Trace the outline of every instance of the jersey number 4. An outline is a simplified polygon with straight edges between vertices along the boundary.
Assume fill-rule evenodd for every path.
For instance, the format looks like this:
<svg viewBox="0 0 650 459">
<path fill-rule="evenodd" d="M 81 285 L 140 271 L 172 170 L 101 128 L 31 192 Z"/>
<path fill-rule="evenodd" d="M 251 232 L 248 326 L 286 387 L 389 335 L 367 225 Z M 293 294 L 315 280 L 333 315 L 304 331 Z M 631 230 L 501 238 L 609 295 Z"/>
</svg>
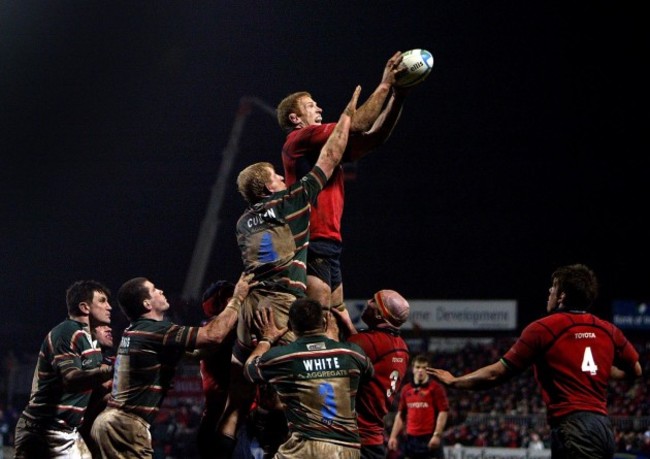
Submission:
<svg viewBox="0 0 650 459">
<path fill-rule="evenodd" d="M 588 372 L 592 375 L 595 375 L 597 373 L 598 367 L 595 362 L 592 353 L 591 348 L 588 346 L 585 348 L 581 368 L 582 372 Z"/>
</svg>

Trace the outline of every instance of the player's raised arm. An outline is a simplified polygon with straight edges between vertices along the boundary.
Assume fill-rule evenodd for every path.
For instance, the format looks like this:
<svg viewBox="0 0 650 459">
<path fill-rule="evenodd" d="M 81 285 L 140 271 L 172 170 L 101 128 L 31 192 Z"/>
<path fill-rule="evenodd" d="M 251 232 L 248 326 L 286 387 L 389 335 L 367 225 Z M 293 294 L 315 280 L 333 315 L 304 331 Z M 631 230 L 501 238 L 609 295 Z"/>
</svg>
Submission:
<svg viewBox="0 0 650 459">
<path fill-rule="evenodd" d="M 321 168 L 328 178 L 332 175 L 334 169 L 339 163 L 346 148 L 350 130 L 351 120 L 355 113 L 361 87 L 357 85 L 351 99 L 343 112 L 340 116 L 338 123 L 321 150 L 319 157 L 316 164 Z"/>
<path fill-rule="evenodd" d="M 369 130 L 381 112 L 387 98 L 391 94 L 391 89 L 396 82 L 396 78 L 402 68 L 402 53 L 398 50 L 387 62 L 383 72 L 381 82 L 375 90 L 370 96 L 357 110 L 351 122 L 351 131 L 356 132 L 364 132 Z"/>
</svg>

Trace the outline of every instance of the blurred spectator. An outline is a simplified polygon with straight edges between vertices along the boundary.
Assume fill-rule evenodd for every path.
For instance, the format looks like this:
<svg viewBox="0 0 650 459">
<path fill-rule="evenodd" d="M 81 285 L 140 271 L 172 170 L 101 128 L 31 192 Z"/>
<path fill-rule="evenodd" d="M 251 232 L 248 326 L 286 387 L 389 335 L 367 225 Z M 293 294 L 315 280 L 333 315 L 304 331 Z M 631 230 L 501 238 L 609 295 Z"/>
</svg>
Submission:
<svg viewBox="0 0 650 459">
<path fill-rule="evenodd" d="M 426 370 L 429 363 L 427 356 L 419 355 L 414 358 L 412 363 L 413 381 L 405 385 L 400 392 L 400 403 L 388 444 L 389 450 L 396 450 L 398 445 L 402 443 L 401 448 L 407 457 L 414 459 L 444 458 L 443 436 L 448 417 L 449 405 L 445 388 L 429 377 Z"/>
<path fill-rule="evenodd" d="M 545 446 L 538 433 L 534 432 L 532 432 L 530 436 L 530 440 L 529 440 L 527 448 L 530 450 L 537 451 L 545 449 Z"/>
<path fill-rule="evenodd" d="M 5 436 L 8 434 L 10 425 L 8 420 L 5 415 L 2 405 L 0 405 L 0 459 L 4 459 L 4 452 Z"/>
</svg>

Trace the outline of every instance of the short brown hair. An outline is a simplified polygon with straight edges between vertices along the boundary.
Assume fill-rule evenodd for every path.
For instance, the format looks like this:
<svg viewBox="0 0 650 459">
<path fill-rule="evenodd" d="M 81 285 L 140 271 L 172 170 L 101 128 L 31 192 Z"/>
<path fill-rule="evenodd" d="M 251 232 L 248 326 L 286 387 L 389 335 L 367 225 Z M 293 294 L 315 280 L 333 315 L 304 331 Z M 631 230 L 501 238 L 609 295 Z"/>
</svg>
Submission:
<svg viewBox="0 0 650 459">
<path fill-rule="evenodd" d="M 81 311 L 78 305 L 83 302 L 91 304 L 94 298 L 94 292 L 104 293 L 106 297 L 110 297 L 110 290 L 100 282 L 93 280 L 81 280 L 72 284 L 66 291 L 66 300 L 68 312 L 71 315 L 79 315 Z"/>
<path fill-rule="evenodd" d="M 145 300 L 150 299 L 150 292 L 144 284 L 146 283 L 148 279 L 144 277 L 137 277 L 123 283 L 118 292 L 118 301 L 121 309 L 131 322 L 149 311 L 143 305 Z"/>
<path fill-rule="evenodd" d="M 564 306 L 568 309 L 578 309 L 587 310 L 591 308 L 598 295 L 599 286 L 596 276 L 592 270 L 583 264 L 574 264 L 557 268 L 552 275 L 552 279 L 557 287 L 559 293 L 565 293 Z"/>
<path fill-rule="evenodd" d="M 295 300 L 289 308 L 288 317 L 291 329 L 296 335 L 301 336 L 307 332 L 319 330 L 324 326 L 323 317 L 323 306 L 317 301 L 306 297 Z"/>
<path fill-rule="evenodd" d="M 418 363 L 420 365 L 425 365 L 429 366 L 430 362 L 428 356 L 425 354 L 419 354 L 414 357 L 411 363 L 411 364 L 414 368 Z"/>
<path fill-rule="evenodd" d="M 238 175 L 237 182 L 238 191 L 245 199 L 250 204 L 254 204 L 261 200 L 268 192 L 266 185 L 271 179 L 271 173 L 269 169 L 274 170 L 273 165 L 267 162 L 260 162 L 251 165 L 242 170 Z"/>
<path fill-rule="evenodd" d="M 301 114 L 298 102 L 302 97 L 312 97 L 310 93 L 305 91 L 299 91 L 291 94 L 284 98 L 278 105 L 276 111 L 278 123 L 283 130 L 287 132 L 292 131 L 295 126 L 288 118 L 291 113 Z"/>
</svg>

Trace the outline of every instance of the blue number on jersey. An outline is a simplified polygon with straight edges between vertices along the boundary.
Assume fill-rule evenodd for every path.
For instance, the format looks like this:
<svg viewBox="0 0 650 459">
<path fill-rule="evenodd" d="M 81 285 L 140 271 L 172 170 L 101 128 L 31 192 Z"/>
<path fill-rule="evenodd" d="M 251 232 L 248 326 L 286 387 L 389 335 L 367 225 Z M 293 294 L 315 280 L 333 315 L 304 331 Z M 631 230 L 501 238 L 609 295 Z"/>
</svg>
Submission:
<svg viewBox="0 0 650 459">
<path fill-rule="evenodd" d="M 336 412 L 336 406 L 333 386 L 329 383 L 321 383 L 319 387 L 319 395 L 323 396 L 323 406 L 321 410 L 321 414 L 325 420 L 331 420 L 335 418 Z"/>
</svg>

